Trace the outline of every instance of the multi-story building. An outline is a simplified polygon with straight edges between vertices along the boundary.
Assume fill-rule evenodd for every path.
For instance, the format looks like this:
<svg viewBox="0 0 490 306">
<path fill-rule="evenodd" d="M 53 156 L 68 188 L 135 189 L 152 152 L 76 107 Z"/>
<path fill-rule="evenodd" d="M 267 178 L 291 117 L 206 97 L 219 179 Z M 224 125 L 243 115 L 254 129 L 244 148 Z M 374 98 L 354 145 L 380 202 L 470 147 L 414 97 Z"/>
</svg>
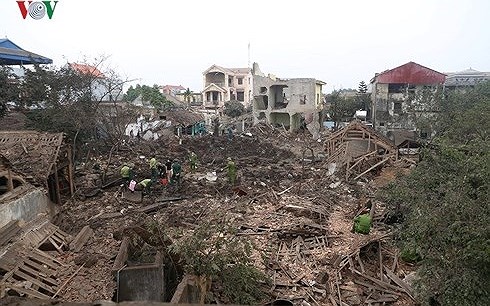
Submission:
<svg viewBox="0 0 490 306">
<path fill-rule="evenodd" d="M 250 68 L 226 68 L 215 65 L 213 65 L 203 72 L 203 92 L 202 90 L 203 104 L 204 108 L 209 109 L 219 109 L 223 108 L 226 102 L 233 101 L 239 101 L 247 108 L 251 103 L 252 95 L 253 81 Z"/>
<path fill-rule="evenodd" d="M 254 123 L 265 122 L 269 124 L 282 126 L 291 131 L 295 131 L 302 127 L 307 128 L 313 135 L 316 139 L 321 126 L 321 112 L 323 108 L 323 101 L 322 86 L 327 83 L 311 78 L 299 78 L 283 79 L 270 75 L 266 76 L 261 72 L 257 63 L 253 64 L 253 85 L 254 101 L 253 105 Z"/>
<path fill-rule="evenodd" d="M 484 82 L 490 80 L 490 72 L 482 72 L 469 68 L 471 69 L 464 70 L 459 72 L 447 73 L 447 76 L 444 85 L 445 88 L 450 90 L 455 89 L 465 89 L 473 87 L 479 83 Z"/>
<path fill-rule="evenodd" d="M 445 74 L 436 71 L 413 62 L 410 62 L 398 67 L 376 74 L 371 81 L 372 88 L 371 99 L 371 113 L 373 125 L 375 129 L 381 132 L 397 144 L 407 139 L 414 138 L 418 133 L 418 136 L 425 137 L 431 133 L 430 126 L 430 117 L 435 111 L 433 102 L 441 92 L 444 83 L 446 78 Z M 424 122 L 428 125 L 423 127 Z"/>
</svg>

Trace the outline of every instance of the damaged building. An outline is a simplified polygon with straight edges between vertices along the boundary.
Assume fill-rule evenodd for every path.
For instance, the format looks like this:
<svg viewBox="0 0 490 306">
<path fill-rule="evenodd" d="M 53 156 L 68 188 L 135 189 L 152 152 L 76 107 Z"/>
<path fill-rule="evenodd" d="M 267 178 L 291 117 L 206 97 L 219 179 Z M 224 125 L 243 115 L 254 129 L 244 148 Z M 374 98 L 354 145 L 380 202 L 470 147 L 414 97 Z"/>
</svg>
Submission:
<svg viewBox="0 0 490 306">
<path fill-rule="evenodd" d="M 373 126 L 376 130 L 381 132 L 397 144 L 402 142 L 407 139 L 413 139 L 417 136 L 424 138 L 431 134 L 430 128 L 423 128 L 417 125 L 417 121 L 421 122 L 423 118 L 429 118 L 434 111 L 432 107 L 435 98 L 441 91 L 447 75 L 413 62 L 410 62 L 400 66 L 375 75 L 371 82 L 372 90 L 371 99 L 372 103 L 371 110 Z"/>
<path fill-rule="evenodd" d="M 371 171 L 383 166 L 387 162 L 396 160 L 398 157 L 398 150 L 390 140 L 358 120 L 354 120 L 343 128 L 330 135 L 325 141 L 325 150 L 327 157 L 327 162 L 333 166 L 329 167 L 333 173 L 336 169 L 343 168 L 345 173 L 345 180 L 358 179 Z"/>
<path fill-rule="evenodd" d="M 204 84 L 202 92 L 203 102 L 203 106 L 205 109 L 218 110 L 222 109 L 227 101 L 237 101 L 242 103 L 246 108 L 251 104 L 252 96 L 253 80 L 250 68 L 225 68 L 217 65 L 213 65 L 203 72 L 203 84 Z"/>
<path fill-rule="evenodd" d="M 321 112 L 323 108 L 323 101 L 322 86 L 327 83 L 311 78 L 296 78 L 286 79 L 278 78 L 272 75 L 266 75 L 261 72 L 257 63 L 253 64 L 253 83 L 254 101 L 253 105 L 254 123 L 264 122 L 276 126 L 284 126 L 287 130 L 294 131 L 306 127 L 317 139 L 321 124 Z"/>
<path fill-rule="evenodd" d="M 33 131 L 0 131 L 0 152 L 4 157 L 4 168 L 9 168 L 22 176 L 22 180 L 33 186 L 46 189 L 50 201 L 57 204 L 61 204 L 61 197 L 63 194 L 70 195 L 74 193 L 72 160 L 70 147 L 63 142 L 63 133 L 44 133 Z M 8 185 L 8 178 L 2 181 Z"/>
<path fill-rule="evenodd" d="M 49 214 L 51 209 L 50 205 L 51 203 L 46 193 L 41 188 L 37 188 L 26 181 L 21 174 L 14 170 L 11 163 L 4 155 L 0 154 L 0 228 L 15 220 L 30 221 L 40 214 Z"/>
</svg>

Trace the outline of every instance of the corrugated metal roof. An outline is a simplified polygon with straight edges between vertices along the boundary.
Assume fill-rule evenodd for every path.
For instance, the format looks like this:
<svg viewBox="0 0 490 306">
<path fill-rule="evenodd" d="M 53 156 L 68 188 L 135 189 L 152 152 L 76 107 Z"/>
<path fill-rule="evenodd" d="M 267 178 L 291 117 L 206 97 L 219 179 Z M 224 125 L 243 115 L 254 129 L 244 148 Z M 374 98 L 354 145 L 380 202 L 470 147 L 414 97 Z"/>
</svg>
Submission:
<svg viewBox="0 0 490 306">
<path fill-rule="evenodd" d="M 410 62 L 405 64 L 387 71 L 383 72 L 379 74 L 374 77 L 373 81 L 380 83 L 389 84 L 404 84 L 423 85 L 427 85 L 444 84 L 446 75 L 421 65 L 414 62 Z"/>
<path fill-rule="evenodd" d="M 52 59 L 27 51 L 21 48 L 17 45 L 8 39 L 0 39 L 0 64 L 7 65 L 21 65 L 36 64 L 52 64 Z"/>
</svg>

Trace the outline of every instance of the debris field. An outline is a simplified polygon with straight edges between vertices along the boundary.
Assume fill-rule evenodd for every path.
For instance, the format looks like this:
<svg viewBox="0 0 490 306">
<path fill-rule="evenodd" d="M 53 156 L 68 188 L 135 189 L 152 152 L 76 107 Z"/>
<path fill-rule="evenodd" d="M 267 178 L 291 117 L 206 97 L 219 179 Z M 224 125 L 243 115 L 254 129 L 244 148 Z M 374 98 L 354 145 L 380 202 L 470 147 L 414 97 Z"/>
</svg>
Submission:
<svg viewBox="0 0 490 306">
<path fill-rule="evenodd" d="M 176 138 L 122 143 L 109 154 L 88 156 L 75 170 L 76 194 L 61 206 L 53 224 L 66 238 L 71 250 L 53 254 L 53 262 L 69 263 L 57 267 L 56 298 L 65 301 L 112 300 L 116 287 L 113 266 L 124 236 L 146 239 L 139 229 L 150 223 L 158 223 L 173 242 L 190 233 L 203 222 L 226 222 L 236 230 L 236 234 L 254 244 L 252 256 L 255 266 L 270 278 L 271 282 L 262 287 L 271 301 L 278 299 L 291 301 L 295 305 L 414 305 L 412 288 L 404 279 L 413 269 L 401 261 L 393 244 L 390 227 L 382 222 L 384 215 L 384 205 L 373 198 L 377 189 L 394 178 L 394 173 L 405 172 L 411 164 L 385 159 L 382 171 L 368 172 L 357 180 L 345 181 L 340 166 L 334 174 L 329 171 L 330 163 L 325 156 L 324 141 L 314 141 L 309 134 L 293 134 L 262 124 L 253 127 L 249 134 L 237 135 L 230 141 L 224 136 L 183 137 L 181 142 Z M 151 194 L 139 198 L 121 186 L 119 170 L 124 163 L 134 163 L 135 181 L 151 177 L 148 161 L 152 157 L 163 163 L 166 159 L 181 160 L 183 167 L 183 180 L 179 186 L 154 185 Z M 374 223 L 370 233 L 365 235 L 352 232 L 353 219 L 368 206 L 372 207 L 370 212 Z M 232 187 L 226 177 L 226 161 L 229 156 L 235 161 L 238 171 L 238 182 Z M 188 159 L 190 151 L 198 155 L 198 170 L 191 174 Z M 217 303 L 228 302 L 216 291 L 213 296 Z M 144 242 L 137 247 L 144 248 Z"/>
</svg>

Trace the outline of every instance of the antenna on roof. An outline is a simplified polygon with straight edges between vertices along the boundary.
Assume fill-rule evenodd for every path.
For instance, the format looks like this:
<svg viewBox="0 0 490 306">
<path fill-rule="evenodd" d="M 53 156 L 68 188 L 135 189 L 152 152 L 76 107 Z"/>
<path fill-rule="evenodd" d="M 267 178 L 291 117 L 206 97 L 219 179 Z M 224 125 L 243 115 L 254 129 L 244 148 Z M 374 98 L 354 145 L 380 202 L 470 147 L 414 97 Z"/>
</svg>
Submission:
<svg viewBox="0 0 490 306">
<path fill-rule="evenodd" d="M 250 42 L 248 42 L 248 68 L 250 68 Z"/>
</svg>

